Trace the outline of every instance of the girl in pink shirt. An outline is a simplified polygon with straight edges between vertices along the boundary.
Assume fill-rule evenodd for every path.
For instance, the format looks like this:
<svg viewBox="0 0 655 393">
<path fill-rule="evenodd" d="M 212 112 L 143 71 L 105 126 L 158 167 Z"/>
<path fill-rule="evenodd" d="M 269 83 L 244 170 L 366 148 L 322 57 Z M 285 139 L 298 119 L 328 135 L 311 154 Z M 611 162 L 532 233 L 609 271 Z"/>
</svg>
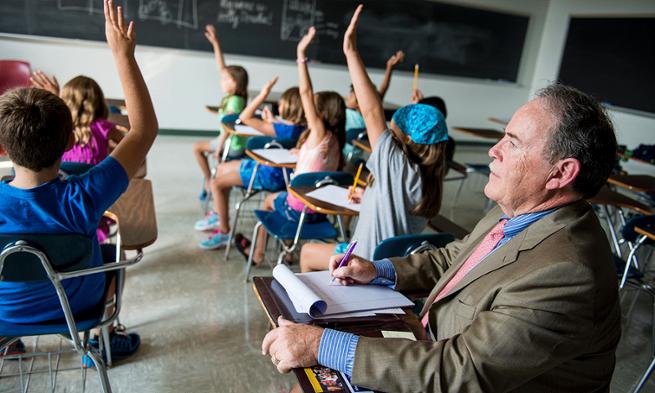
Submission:
<svg viewBox="0 0 655 393">
<path fill-rule="evenodd" d="M 327 91 L 314 94 L 307 66 L 306 50 L 316 34 L 316 30 L 312 26 L 307 33 L 297 45 L 297 57 L 300 95 L 307 122 L 308 129 L 299 138 L 297 151 L 298 159 L 294 174 L 323 171 L 335 171 L 343 167 L 343 160 L 342 151 L 345 144 L 345 103 L 342 97 L 336 92 Z M 292 195 L 285 192 L 271 194 L 265 199 L 263 207 L 266 210 L 275 210 L 284 215 L 291 221 L 298 221 L 304 204 Z M 263 262 L 267 232 L 261 227 L 253 261 L 256 264 Z M 249 241 L 242 236 L 235 237 L 236 247 L 246 255 Z M 324 215 L 309 211 L 305 218 L 305 222 L 310 222 L 325 219 Z"/>
</svg>

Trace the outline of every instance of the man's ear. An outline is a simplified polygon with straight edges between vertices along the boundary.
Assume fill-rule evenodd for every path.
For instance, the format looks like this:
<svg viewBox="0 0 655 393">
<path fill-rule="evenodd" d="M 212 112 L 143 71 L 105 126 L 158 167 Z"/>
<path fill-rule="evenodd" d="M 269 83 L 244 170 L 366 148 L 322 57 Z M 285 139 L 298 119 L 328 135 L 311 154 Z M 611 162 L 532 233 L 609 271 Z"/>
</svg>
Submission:
<svg viewBox="0 0 655 393">
<path fill-rule="evenodd" d="M 569 158 L 562 159 L 555 163 L 548 179 L 545 185 L 546 189 L 553 190 L 563 189 L 573 184 L 579 175 L 581 168 L 581 163 L 577 159 L 569 157 Z"/>
</svg>

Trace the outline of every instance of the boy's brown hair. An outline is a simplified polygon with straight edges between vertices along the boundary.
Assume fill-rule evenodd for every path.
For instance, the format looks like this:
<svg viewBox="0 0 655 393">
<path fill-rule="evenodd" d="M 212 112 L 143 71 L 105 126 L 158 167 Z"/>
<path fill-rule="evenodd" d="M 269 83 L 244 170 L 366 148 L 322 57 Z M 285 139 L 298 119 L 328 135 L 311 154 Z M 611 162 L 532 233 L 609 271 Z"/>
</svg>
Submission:
<svg viewBox="0 0 655 393">
<path fill-rule="evenodd" d="M 62 99 L 55 95 L 45 90 L 34 88 L 19 88 L 5 93 L 0 98 L 0 143 L 11 159 L 15 164 L 37 172 L 53 166 L 62 156 L 69 142 L 72 131 L 72 119 L 70 111 Z"/>
</svg>

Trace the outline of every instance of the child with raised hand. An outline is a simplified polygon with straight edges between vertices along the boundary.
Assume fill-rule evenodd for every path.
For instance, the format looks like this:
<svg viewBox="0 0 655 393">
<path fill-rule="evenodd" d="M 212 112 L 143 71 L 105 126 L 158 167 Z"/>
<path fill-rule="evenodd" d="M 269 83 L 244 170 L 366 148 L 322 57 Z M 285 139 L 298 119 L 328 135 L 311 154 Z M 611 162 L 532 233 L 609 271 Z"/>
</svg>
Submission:
<svg viewBox="0 0 655 393">
<path fill-rule="evenodd" d="M 217 166 L 215 178 L 211 182 L 212 195 L 214 196 L 214 210 L 209 212 L 206 216 L 195 224 L 195 230 L 214 230 L 209 237 L 198 245 L 204 249 L 216 249 L 225 245 L 229 238 L 230 227 L 229 216 L 229 193 L 233 186 L 248 186 L 254 170 L 255 161 L 250 159 L 228 161 Z M 276 76 L 264 86 L 261 92 L 240 114 L 241 123 L 252 127 L 269 136 L 297 141 L 306 126 L 306 122 L 298 88 L 294 87 L 288 89 L 281 95 L 278 105 L 281 119 L 261 120 L 255 117 L 255 111 L 266 99 L 277 80 Z M 254 189 L 260 190 L 277 191 L 285 188 L 284 175 L 281 168 L 276 168 L 260 165 L 253 184 Z"/>
<path fill-rule="evenodd" d="M 199 142 L 194 145 L 194 153 L 203 175 L 204 179 L 203 189 L 200 196 L 201 201 L 205 199 L 209 190 L 211 174 L 206 154 L 213 153 L 218 161 L 224 147 L 229 134 L 223 130 L 221 119 L 226 115 L 240 113 L 246 105 L 247 100 L 248 72 L 240 65 L 226 65 L 215 27 L 207 24 L 204 35 L 212 46 L 221 79 L 220 83 L 221 89 L 226 95 L 221 99 L 218 110 L 220 134 L 217 138 Z M 242 156 L 245 149 L 246 138 L 232 135 L 229 140 L 229 157 L 233 158 Z"/>
<path fill-rule="evenodd" d="M 335 171 L 343 166 L 342 150 L 345 143 L 345 103 L 343 99 L 338 93 L 331 91 L 325 91 L 314 94 L 307 65 L 306 50 L 314 38 L 317 30 L 311 26 L 307 33 L 299 42 L 297 46 L 297 59 L 299 78 L 299 88 L 301 100 L 307 122 L 307 129 L 301 136 L 297 144 L 299 148 L 295 174 L 322 171 Z M 271 194 L 265 199 L 263 207 L 266 210 L 275 210 L 284 215 L 289 220 L 298 222 L 304 203 L 285 191 L 277 194 Z M 266 231 L 261 227 L 253 261 L 257 265 L 263 261 L 266 241 Z M 311 212 L 305 216 L 305 222 L 310 222 L 325 219 L 324 215 Z M 237 242 L 236 246 L 246 255 L 249 241 L 244 237 L 242 242 Z"/>
<path fill-rule="evenodd" d="M 354 91 L 353 85 L 351 83 L 349 95 L 346 98 L 346 130 L 365 128 L 365 124 L 358 105 L 357 98 Z M 389 57 L 386 63 L 385 72 L 383 79 L 378 90 L 382 101 L 389 87 L 393 70 L 395 66 L 404 60 L 405 53 L 399 50 Z"/>
<path fill-rule="evenodd" d="M 102 253 L 95 232 L 104 211 L 113 204 L 126 189 L 130 178 L 136 173 L 156 137 L 158 125 L 147 88 L 134 57 L 135 43 L 134 24 L 125 25 L 121 6 L 115 9 L 112 0 L 107 0 L 104 6 L 106 37 L 115 61 L 129 112 L 131 131 L 118 145 L 111 155 L 83 175 L 62 180 L 57 175 L 62 154 L 73 145 L 74 137 L 71 113 L 64 101 L 54 94 L 39 88 L 25 88 L 9 91 L 0 97 L 0 144 L 15 164 L 16 175 L 13 180 L 0 182 L 0 233 L 65 234 L 70 233 L 82 234 L 92 238 L 93 256 L 89 262 L 89 267 L 103 265 Z M 63 314 L 56 292 L 49 281 L 18 283 L 0 281 L 0 321 L 14 323 L 35 323 L 63 319 Z M 105 302 L 105 274 L 101 273 L 62 281 L 73 313 L 78 314 Z M 140 338 L 136 333 L 127 334 L 111 331 L 111 353 L 116 360 L 132 355 L 139 348 Z M 108 285 L 108 297 L 114 297 L 115 283 L 113 278 Z"/>
<path fill-rule="evenodd" d="M 363 193 L 359 189 L 355 194 L 357 199 L 361 194 L 361 209 L 358 223 L 353 236 L 358 242 L 357 254 L 370 258 L 377 244 L 387 238 L 403 234 L 421 232 L 431 217 L 439 212 L 442 195 L 442 184 L 445 171 L 445 147 L 448 137 L 444 116 L 432 106 L 420 104 L 409 105 L 401 108 L 394 114 L 390 128 L 386 125 L 381 99 L 369 77 L 356 47 L 356 28 L 363 5 L 357 8 L 345 34 L 343 47 L 354 88 L 365 123 L 368 135 L 373 151 L 367 163 L 373 179 Z M 306 271 L 327 269 L 330 255 L 345 252 L 346 243 L 318 244 L 303 245 L 301 252 L 301 270 Z"/>
<path fill-rule="evenodd" d="M 36 71 L 31 78 L 33 86 L 47 90 L 55 94 L 60 95 L 71 111 L 73 122 L 74 146 L 62 155 L 62 162 L 80 162 L 95 165 L 108 156 L 110 143 L 116 144 L 120 142 L 124 136 L 123 131 L 115 124 L 107 120 L 109 113 L 103 92 L 99 85 L 92 79 L 81 75 L 74 78 L 65 84 L 60 94 L 59 86 L 55 77 L 49 77 L 41 71 Z"/>
</svg>

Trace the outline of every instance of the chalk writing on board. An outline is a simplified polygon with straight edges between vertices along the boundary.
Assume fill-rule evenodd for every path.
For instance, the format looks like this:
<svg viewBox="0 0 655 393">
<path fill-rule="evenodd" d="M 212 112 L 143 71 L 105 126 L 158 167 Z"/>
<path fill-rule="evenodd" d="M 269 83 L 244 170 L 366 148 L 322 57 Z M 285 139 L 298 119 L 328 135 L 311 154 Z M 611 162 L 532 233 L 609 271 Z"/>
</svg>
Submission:
<svg viewBox="0 0 655 393">
<path fill-rule="evenodd" d="M 217 17 L 217 22 L 230 25 L 233 29 L 237 29 L 241 25 L 262 25 L 271 26 L 273 23 L 273 12 L 266 2 L 241 0 L 221 0 L 219 6 L 219 11 Z"/>
<path fill-rule="evenodd" d="M 103 0 L 58 0 L 57 5 L 58 9 L 62 11 L 80 11 L 87 12 L 90 14 L 104 14 L 103 5 Z M 128 0 L 123 0 L 122 3 L 125 17 L 129 17 L 127 10 L 128 10 Z"/>
<path fill-rule="evenodd" d="M 283 5 L 280 29 L 280 38 L 284 41 L 297 41 L 301 39 L 303 34 L 312 26 L 315 24 L 316 4 L 316 0 L 283 0 Z"/>
<path fill-rule="evenodd" d="M 163 25 L 170 24 L 174 24 L 180 27 L 185 27 L 194 29 L 198 28 L 198 23 L 197 0 L 139 0 L 138 16 L 140 20 L 155 20 L 160 21 Z"/>
</svg>

